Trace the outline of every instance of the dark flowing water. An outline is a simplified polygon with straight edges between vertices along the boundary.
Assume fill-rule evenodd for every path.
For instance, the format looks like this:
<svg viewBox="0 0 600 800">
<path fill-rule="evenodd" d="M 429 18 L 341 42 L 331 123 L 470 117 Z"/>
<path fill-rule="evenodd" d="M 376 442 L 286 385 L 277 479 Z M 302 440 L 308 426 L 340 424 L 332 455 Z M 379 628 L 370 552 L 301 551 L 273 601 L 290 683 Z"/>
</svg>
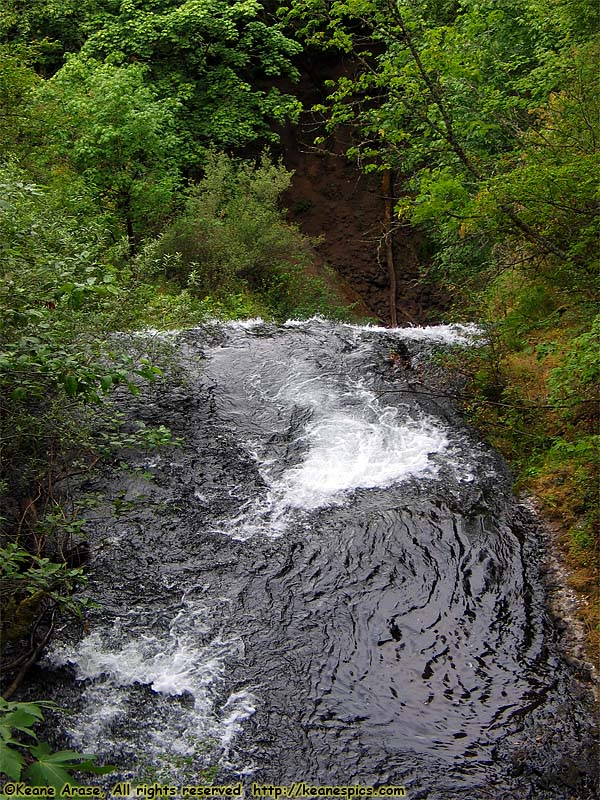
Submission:
<svg viewBox="0 0 600 800">
<path fill-rule="evenodd" d="M 509 476 L 501 459 L 478 441 L 439 392 L 443 378 L 431 361 L 436 351 L 468 340 L 466 330 L 441 328 L 390 332 L 315 321 L 278 327 L 252 322 L 176 333 L 170 339 L 182 369 L 179 377 L 124 402 L 132 417 L 168 426 L 186 441 L 182 449 L 137 456 L 132 466 L 155 476 L 107 474 L 105 479 L 81 489 L 105 495 L 89 516 L 91 594 L 99 602 L 84 636 L 66 628 L 48 656 L 45 675 L 57 697 L 77 711 L 59 721 L 69 742 L 119 765 L 119 773 L 103 780 L 108 788 L 119 778 L 198 784 L 201 767 L 218 764 L 217 782 L 404 785 L 409 798 L 595 798 L 592 699 L 560 652 L 546 606 L 538 567 L 543 556 L 534 519 L 511 497 Z"/>
</svg>

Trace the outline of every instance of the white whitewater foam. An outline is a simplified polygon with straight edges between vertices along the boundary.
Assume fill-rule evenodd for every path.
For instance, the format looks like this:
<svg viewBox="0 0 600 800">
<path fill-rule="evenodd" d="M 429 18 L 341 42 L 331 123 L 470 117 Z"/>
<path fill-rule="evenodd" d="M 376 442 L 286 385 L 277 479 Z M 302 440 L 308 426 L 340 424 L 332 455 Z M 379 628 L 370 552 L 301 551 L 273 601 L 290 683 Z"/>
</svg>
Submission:
<svg viewBox="0 0 600 800">
<path fill-rule="evenodd" d="M 303 429 L 289 444 L 290 453 L 299 453 L 301 459 L 281 470 L 280 458 L 272 458 L 263 441 L 246 442 L 247 449 L 256 461 L 262 478 L 268 489 L 264 495 L 248 503 L 222 532 L 235 538 L 244 540 L 260 532 L 276 537 L 284 533 L 295 512 L 311 511 L 330 506 L 338 506 L 347 502 L 349 494 L 358 489 L 386 488 L 414 476 L 433 478 L 438 472 L 438 462 L 432 457 L 445 451 L 448 446 L 447 432 L 431 418 L 424 416 L 418 419 L 405 417 L 403 409 L 382 405 L 378 397 L 359 382 L 354 382 L 343 392 L 334 390 L 325 375 L 307 376 L 293 363 L 290 367 L 291 377 L 273 397 L 263 397 L 264 402 L 286 407 L 291 411 L 295 408 L 309 409 L 311 413 Z"/>
<path fill-rule="evenodd" d="M 371 324 L 362 325 L 334 322 L 317 315 L 309 319 L 302 320 L 292 319 L 285 322 L 283 327 L 302 328 L 317 323 L 369 333 L 379 333 L 417 341 L 429 341 L 442 344 L 455 345 L 453 344 L 468 345 L 473 344 L 485 333 L 480 327 L 473 323 L 456 323 L 443 325 L 400 327 L 394 328 L 379 326 Z"/>
<path fill-rule="evenodd" d="M 298 319 L 292 318 L 283 323 L 284 327 L 303 327 L 315 322 L 319 323 L 323 323 L 328 321 L 323 317 L 318 315 L 312 317 L 307 319 Z"/>
<path fill-rule="evenodd" d="M 88 683 L 82 693 L 83 709 L 73 718 L 69 717 L 70 735 L 76 747 L 101 754 L 119 738 L 115 726 L 128 720 L 135 686 L 145 686 L 151 689 L 156 699 L 148 698 L 143 722 L 136 722 L 137 745 L 151 758 L 164 759 L 165 754 L 194 755 L 199 741 L 212 740 L 220 742 L 221 750 L 227 753 L 232 741 L 241 730 L 242 723 L 255 711 L 255 699 L 249 691 L 241 690 L 231 695 L 220 710 L 217 704 L 217 693 L 226 675 L 226 662 L 243 658 L 244 650 L 241 638 L 234 636 L 213 639 L 204 645 L 206 628 L 198 623 L 199 609 L 193 601 L 186 600 L 184 609 L 177 614 L 165 634 L 144 633 L 145 617 L 134 608 L 124 620 L 117 620 L 110 632 L 110 643 L 97 631 L 75 644 L 54 645 L 46 658 L 55 666 L 71 665 L 77 680 Z M 177 701 L 183 694 L 193 699 L 193 703 Z M 115 631 L 120 635 L 118 644 L 111 643 Z M 134 629 L 127 629 L 129 620 Z"/>
<path fill-rule="evenodd" d="M 388 328 L 368 325 L 363 326 L 355 325 L 346 326 L 355 330 L 373 333 L 383 333 L 403 339 L 418 341 L 428 341 L 443 344 L 453 345 L 457 344 L 464 345 L 474 344 L 483 334 L 483 330 L 475 324 L 460 324 L 456 324 L 415 327 Z"/>
<path fill-rule="evenodd" d="M 260 317 L 253 318 L 243 319 L 230 320 L 223 324 L 227 327 L 246 329 L 252 329 L 259 326 L 266 324 L 264 319 Z"/>
<path fill-rule="evenodd" d="M 52 662 L 58 665 L 71 664 L 75 669 L 77 679 L 82 681 L 100 679 L 117 687 L 130 686 L 137 684 L 149 686 L 154 692 L 175 696 L 179 696 L 189 692 L 200 705 L 204 699 L 202 689 L 220 677 L 220 655 L 236 650 L 233 642 L 220 642 L 213 645 L 215 652 L 208 655 L 192 648 L 186 641 L 166 642 L 156 637 L 141 635 L 115 649 L 105 645 L 97 632 L 86 636 L 76 647 L 67 647 L 52 654 Z"/>
<path fill-rule="evenodd" d="M 162 338 L 171 340 L 178 336 L 181 332 L 182 329 L 175 329 L 171 328 L 167 329 L 159 329 L 151 327 L 142 328 L 142 329 L 125 332 L 119 332 L 112 335 L 124 338 L 155 338 L 160 339 Z"/>
<path fill-rule="evenodd" d="M 291 319 L 282 324 L 286 328 L 302 328 L 316 323 L 336 327 L 340 327 L 368 333 L 379 333 L 416 341 L 428 341 L 441 344 L 456 345 L 473 345 L 484 336 L 484 329 L 473 323 L 457 323 L 428 326 L 412 326 L 392 328 L 370 324 L 362 325 L 336 322 L 317 315 L 307 319 Z M 194 326 L 190 328 L 168 329 L 158 329 L 149 327 L 136 331 L 112 334 L 118 337 L 162 338 L 171 340 L 185 331 L 201 330 L 201 326 Z M 223 321 L 217 318 L 206 318 L 206 324 L 219 324 L 231 329 L 250 330 L 268 324 L 262 317 L 252 318 Z"/>
<path fill-rule="evenodd" d="M 288 469 L 274 489 L 281 497 L 282 504 L 288 507 L 312 510 L 323 506 L 341 504 L 347 492 L 356 489 L 386 487 L 414 475 L 434 475 L 437 469 L 431 461 L 431 454 L 443 451 L 447 445 L 447 438 L 444 432 L 429 421 L 400 423 L 396 418 L 396 409 L 386 409 L 376 422 L 341 412 L 311 424 L 303 437 L 309 446 L 308 456 L 302 464 Z"/>
<path fill-rule="evenodd" d="M 124 332 L 118 332 L 112 335 L 121 338 L 152 338 L 172 340 L 185 332 L 202 331 L 203 325 L 195 325 L 190 327 L 160 329 L 152 327 L 147 327 L 136 330 Z M 251 329 L 266 324 L 265 319 L 258 317 L 245 319 L 223 320 L 216 317 L 207 316 L 204 321 L 204 325 L 220 325 L 230 328 L 239 329 Z"/>
</svg>

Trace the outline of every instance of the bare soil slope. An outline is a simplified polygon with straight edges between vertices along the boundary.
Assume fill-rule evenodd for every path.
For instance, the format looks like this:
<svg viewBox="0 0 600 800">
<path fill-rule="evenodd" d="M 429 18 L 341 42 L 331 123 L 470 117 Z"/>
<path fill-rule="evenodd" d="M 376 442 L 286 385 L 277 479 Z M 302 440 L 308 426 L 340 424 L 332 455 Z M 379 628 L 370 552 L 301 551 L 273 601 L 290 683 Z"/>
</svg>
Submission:
<svg viewBox="0 0 600 800">
<path fill-rule="evenodd" d="M 343 155 L 351 143 L 351 131 L 340 130 L 320 147 L 313 146 L 315 136 L 324 134 L 315 115 L 309 110 L 303 113 L 300 125 L 286 128 L 282 134 L 283 159 L 286 167 L 294 172 L 292 186 L 285 199 L 290 219 L 307 235 L 322 239 L 315 249 L 321 267 L 326 264 L 341 277 L 337 288 L 347 300 L 359 302 L 357 312 L 375 317 L 385 324 L 390 324 L 389 280 L 384 247 L 384 200 L 380 175 L 364 175 L 355 164 Z M 420 324 L 435 320 L 446 304 L 438 291 L 419 282 L 419 254 L 422 236 L 411 228 L 401 228 L 394 234 L 393 247 L 398 286 L 397 307 L 399 324 Z M 306 71 L 299 87 L 294 87 L 306 109 L 323 99 L 322 81 L 351 69 L 345 64 L 328 65 L 320 63 L 316 78 Z M 401 181 L 397 180 L 393 191 L 396 197 L 402 192 Z"/>
</svg>

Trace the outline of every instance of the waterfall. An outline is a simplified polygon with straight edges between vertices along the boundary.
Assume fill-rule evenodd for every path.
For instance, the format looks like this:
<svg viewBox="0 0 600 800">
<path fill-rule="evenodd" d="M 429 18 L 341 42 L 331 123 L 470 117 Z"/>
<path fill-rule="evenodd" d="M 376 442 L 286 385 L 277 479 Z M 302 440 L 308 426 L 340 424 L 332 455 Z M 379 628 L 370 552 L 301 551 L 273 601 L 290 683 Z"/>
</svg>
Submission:
<svg viewBox="0 0 600 800">
<path fill-rule="evenodd" d="M 536 519 L 511 495 L 510 476 L 503 461 L 467 427 L 447 396 L 454 393 L 436 356 L 450 348 L 477 346 L 477 329 L 467 326 L 397 329 L 343 325 L 316 319 L 277 326 L 254 320 L 137 337 L 140 348 L 159 338 L 178 367 L 164 383 L 118 401 L 128 414 L 149 424 L 164 424 L 184 440 L 181 449 L 132 455 L 128 474 L 108 470 L 83 490 L 100 498 L 88 513 L 90 594 L 97 602 L 84 632 L 67 623 L 46 657 L 44 669 L 57 700 L 75 709 L 57 720 L 65 741 L 118 766 L 117 773 L 92 779 L 108 789 L 118 781 L 200 784 L 211 774 L 217 783 L 270 784 L 405 786 L 408 798 L 558 798 L 595 796 L 590 764 L 594 722 L 588 694 L 560 649 L 541 577 L 542 546 Z"/>
</svg>

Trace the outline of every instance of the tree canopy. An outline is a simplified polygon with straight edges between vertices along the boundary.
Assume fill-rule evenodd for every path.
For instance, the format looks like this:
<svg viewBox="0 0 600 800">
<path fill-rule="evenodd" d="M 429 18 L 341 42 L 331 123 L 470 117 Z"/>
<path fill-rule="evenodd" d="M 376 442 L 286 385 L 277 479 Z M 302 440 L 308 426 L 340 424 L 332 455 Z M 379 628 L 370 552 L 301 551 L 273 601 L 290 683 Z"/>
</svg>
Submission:
<svg viewBox="0 0 600 800">
<path fill-rule="evenodd" d="M 494 0 L 435 3 L 420 0 L 352 0 L 329 3 L 316 0 L 299 0 L 288 5 L 287 17 L 312 46 L 334 48 L 354 55 L 354 71 L 331 83 L 327 102 L 317 107 L 330 131 L 341 124 L 353 126 L 355 143 L 348 151 L 367 171 L 392 167 L 405 176 L 405 194 L 397 204 L 398 220 L 428 227 L 436 242 L 436 256 L 447 276 L 481 273 L 490 262 L 492 246 L 512 240 L 515 251 L 525 246 L 536 268 L 548 270 L 564 287 L 594 295 L 596 285 L 597 197 L 599 110 L 597 13 L 592 4 L 519 2 Z"/>
</svg>

